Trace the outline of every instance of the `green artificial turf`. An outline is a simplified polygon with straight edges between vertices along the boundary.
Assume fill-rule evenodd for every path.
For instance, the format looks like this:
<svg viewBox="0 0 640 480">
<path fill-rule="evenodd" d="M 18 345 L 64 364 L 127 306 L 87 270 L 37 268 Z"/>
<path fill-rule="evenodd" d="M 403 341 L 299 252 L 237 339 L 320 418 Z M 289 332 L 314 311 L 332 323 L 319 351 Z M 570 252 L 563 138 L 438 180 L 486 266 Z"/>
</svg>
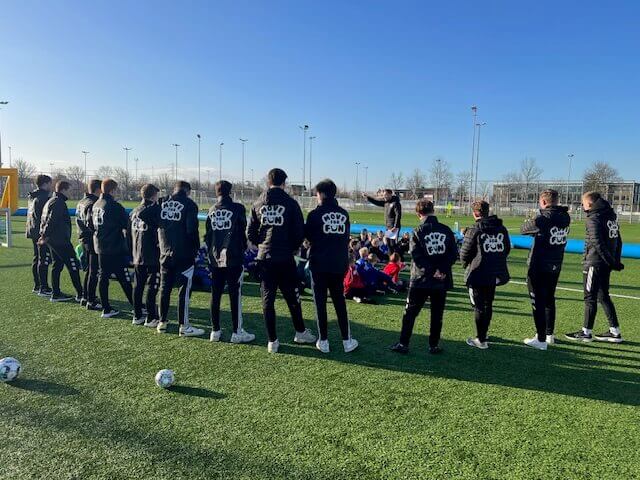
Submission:
<svg viewBox="0 0 640 480">
<path fill-rule="evenodd" d="M 386 296 L 378 306 L 349 303 L 353 335 L 362 346 L 352 354 L 343 354 L 331 306 L 330 340 L 332 352 L 325 356 L 311 347 L 292 344 L 293 330 L 283 301 L 277 301 L 281 354 L 268 355 L 257 286 L 247 282 L 244 291 L 244 328 L 257 334 L 255 345 L 210 344 L 206 339 L 179 339 L 175 323 L 165 336 L 131 324 L 129 316 L 105 320 L 72 304 L 52 304 L 31 294 L 31 243 L 22 237 L 24 221 L 14 217 L 15 247 L 0 250 L 0 356 L 14 356 L 22 362 L 23 372 L 18 382 L 0 385 L 0 478 L 106 479 L 139 478 L 328 479 L 557 478 L 640 478 L 640 350 L 639 299 L 615 298 L 626 342 L 620 345 L 560 343 L 544 352 L 524 348 L 521 340 L 534 331 L 525 287 L 514 283 L 498 290 L 489 351 L 473 350 L 463 342 L 474 330 L 467 294 L 456 276 L 456 289 L 450 294 L 444 324 L 441 356 L 427 356 L 426 315 L 419 317 L 408 357 L 388 352 L 388 346 L 397 340 L 404 300 L 401 296 Z M 558 291 L 558 333 L 575 330 L 582 324 L 581 292 Z M 626 270 L 613 276 L 612 293 L 639 297 L 640 261 L 626 259 Z M 580 255 L 568 255 L 560 287 L 581 290 Z M 208 325 L 208 295 L 194 292 L 191 313 L 194 324 Z M 153 378 L 160 368 L 174 369 L 178 385 L 168 392 L 155 387 Z M 514 251 L 510 263 L 515 283 L 524 280 L 526 251 Z M 301 299 L 308 326 L 314 327 L 312 301 L 308 294 Z M 222 305 L 226 341 L 231 333 L 227 298 Z M 126 308 L 116 284 L 111 286 L 116 307 Z M 604 330 L 606 322 L 599 313 L 596 330 Z M 63 289 L 71 291 L 67 273 L 63 272 Z"/>
</svg>

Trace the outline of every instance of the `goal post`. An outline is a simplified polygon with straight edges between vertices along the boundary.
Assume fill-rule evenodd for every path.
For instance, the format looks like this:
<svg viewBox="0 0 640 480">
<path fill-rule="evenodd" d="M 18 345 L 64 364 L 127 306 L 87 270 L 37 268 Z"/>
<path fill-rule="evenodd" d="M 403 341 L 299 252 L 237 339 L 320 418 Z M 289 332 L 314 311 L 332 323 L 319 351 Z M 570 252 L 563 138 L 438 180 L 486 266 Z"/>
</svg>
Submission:
<svg viewBox="0 0 640 480">
<path fill-rule="evenodd" d="M 9 210 L 11 214 L 18 209 L 19 188 L 18 183 L 18 170 L 14 168 L 0 168 L 0 208 Z"/>
<path fill-rule="evenodd" d="M 10 209 L 6 208 L 0 208 L 0 247 L 11 247 L 12 243 L 11 216 L 11 212 Z"/>
</svg>

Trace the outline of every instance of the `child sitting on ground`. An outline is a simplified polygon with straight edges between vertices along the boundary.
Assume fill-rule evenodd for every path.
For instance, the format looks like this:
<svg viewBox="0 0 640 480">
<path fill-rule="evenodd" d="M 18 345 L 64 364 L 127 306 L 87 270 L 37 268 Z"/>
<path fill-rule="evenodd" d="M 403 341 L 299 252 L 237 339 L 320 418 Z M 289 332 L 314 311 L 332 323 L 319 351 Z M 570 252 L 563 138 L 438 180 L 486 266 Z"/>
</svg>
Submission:
<svg viewBox="0 0 640 480">
<path fill-rule="evenodd" d="M 371 242 L 371 246 L 369 249 L 369 253 L 371 253 L 375 255 L 381 262 L 386 262 L 389 258 L 387 254 L 382 250 L 381 246 L 381 242 L 376 238 L 374 238 Z"/>
<path fill-rule="evenodd" d="M 398 290 L 404 288 L 404 282 L 399 278 L 399 274 L 405 266 L 401 259 L 400 255 L 397 253 L 392 253 L 389 259 L 389 263 L 384 267 L 382 271 L 390 277 Z"/>
<path fill-rule="evenodd" d="M 357 303 L 369 303 L 374 304 L 375 302 L 369 298 L 369 292 L 366 287 L 364 282 L 358 273 L 354 256 L 349 256 L 349 267 L 345 275 L 343 282 L 344 292 L 345 298 L 352 299 Z"/>
</svg>

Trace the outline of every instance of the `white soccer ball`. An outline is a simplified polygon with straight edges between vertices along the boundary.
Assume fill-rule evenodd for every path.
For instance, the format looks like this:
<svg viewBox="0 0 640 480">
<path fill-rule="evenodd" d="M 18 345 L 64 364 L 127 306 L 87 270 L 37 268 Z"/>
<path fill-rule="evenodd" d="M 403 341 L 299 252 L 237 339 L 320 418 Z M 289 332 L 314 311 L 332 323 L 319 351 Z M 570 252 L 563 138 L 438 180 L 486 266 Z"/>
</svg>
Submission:
<svg viewBox="0 0 640 480">
<path fill-rule="evenodd" d="M 175 380 L 174 372 L 169 369 L 163 369 L 158 371 L 155 377 L 155 382 L 157 386 L 164 389 L 168 388 L 172 386 Z"/>
<path fill-rule="evenodd" d="M 7 357 L 0 359 L 0 382 L 10 382 L 14 380 L 19 376 L 21 369 L 21 365 L 19 361 L 14 358 L 10 357 Z"/>
</svg>

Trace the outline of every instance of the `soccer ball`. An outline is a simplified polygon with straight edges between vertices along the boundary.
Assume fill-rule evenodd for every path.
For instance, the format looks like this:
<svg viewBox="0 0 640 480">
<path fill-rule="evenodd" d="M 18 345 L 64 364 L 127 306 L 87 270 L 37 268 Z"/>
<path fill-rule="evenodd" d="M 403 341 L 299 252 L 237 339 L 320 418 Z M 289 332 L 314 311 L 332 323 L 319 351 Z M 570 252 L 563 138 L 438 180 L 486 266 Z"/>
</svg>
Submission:
<svg viewBox="0 0 640 480">
<path fill-rule="evenodd" d="M 175 379 L 174 372 L 169 369 L 163 369 L 158 371 L 155 377 L 155 382 L 158 387 L 166 389 L 173 385 Z"/>
<path fill-rule="evenodd" d="M 7 357 L 0 359 L 0 382 L 10 382 L 14 380 L 19 376 L 21 368 L 20 362 L 14 358 L 10 357 Z"/>
</svg>

